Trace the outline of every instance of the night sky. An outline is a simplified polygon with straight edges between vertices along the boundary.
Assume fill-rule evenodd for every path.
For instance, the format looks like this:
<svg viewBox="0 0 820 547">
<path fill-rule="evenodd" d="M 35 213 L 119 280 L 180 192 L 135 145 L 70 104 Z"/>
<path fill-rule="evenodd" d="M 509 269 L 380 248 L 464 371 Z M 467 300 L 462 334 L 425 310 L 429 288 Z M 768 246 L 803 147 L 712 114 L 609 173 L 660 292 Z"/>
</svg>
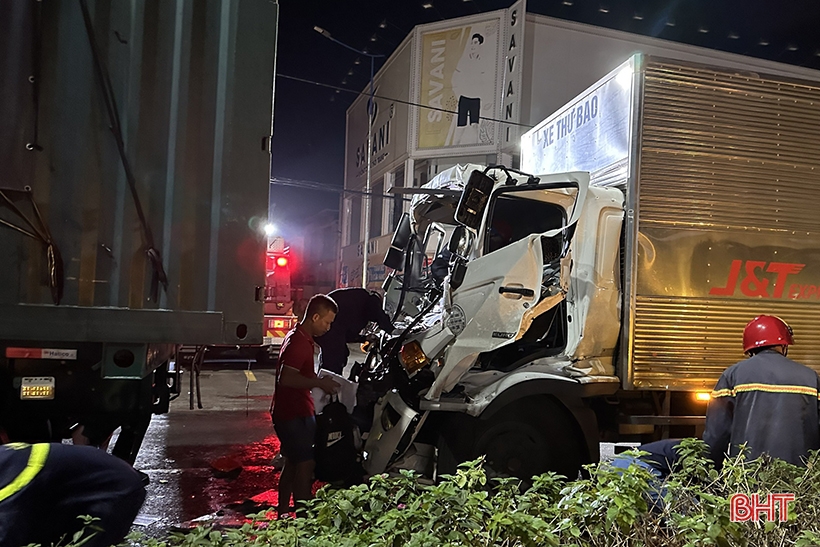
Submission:
<svg viewBox="0 0 820 547">
<path fill-rule="evenodd" d="M 389 56 L 415 25 L 509 7 L 514 0 L 279 0 L 280 10 L 272 167 L 271 176 L 318 183 L 339 189 L 343 187 L 345 126 L 345 112 L 356 95 L 291 80 L 288 76 L 344 88 L 354 92 L 363 90 L 369 82 L 369 60 L 363 57 L 356 65 L 357 55 L 313 31 L 314 25 L 326 29 L 335 38 L 357 49 Z M 634 0 L 528 0 L 528 11 L 563 19 L 605 27 L 812 68 L 820 70 L 820 3 L 815 0 L 680 0 L 658 1 Z M 271 193 L 273 219 L 285 235 L 297 234 L 300 221 L 315 212 L 328 208 L 338 209 L 340 193 L 273 185 Z"/>
</svg>

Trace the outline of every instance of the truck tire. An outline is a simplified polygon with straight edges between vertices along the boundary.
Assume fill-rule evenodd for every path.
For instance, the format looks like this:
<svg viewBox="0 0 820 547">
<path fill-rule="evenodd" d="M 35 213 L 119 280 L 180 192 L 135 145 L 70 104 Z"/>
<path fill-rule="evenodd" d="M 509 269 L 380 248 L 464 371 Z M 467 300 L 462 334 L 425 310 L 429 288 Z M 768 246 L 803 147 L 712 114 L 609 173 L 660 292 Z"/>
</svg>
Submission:
<svg viewBox="0 0 820 547">
<path fill-rule="evenodd" d="M 558 403 L 547 397 L 532 397 L 510 404 L 487 420 L 479 420 L 472 453 L 486 455 L 487 466 L 500 476 L 515 476 L 525 480 L 548 471 L 553 471 L 575 481 L 583 463 L 580 439 L 566 412 Z"/>
<path fill-rule="evenodd" d="M 441 423 L 436 444 L 437 451 L 436 466 L 436 481 L 444 474 L 455 474 L 458 464 L 471 460 L 471 449 L 475 425 L 479 421 L 475 418 L 461 413 L 448 413 Z"/>
<path fill-rule="evenodd" d="M 122 425 L 120 434 L 112 450 L 112 454 L 132 465 L 134 464 L 143 440 L 151 421 L 151 414 L 144 414 L 136 417 L 131 421 Z"/>
<path fill-rule="evenodd" d="M 579 434 L 575 430 L 566 411 L 557 403 L 548 397 L 531 397 L 508 405 L 486 420 L 471 418 L 464 416 L 455 416 L 442 428 L 438 446 L 438 475 L 454 472 L 458 463 L 485 455 L 485 466 L 489 476 L 507 477 L 514 476 L 528 482 L 533 476 L 549 471 L 554 471 L 572 480 L 576 479 L 584 461 Z"/>
</svg>

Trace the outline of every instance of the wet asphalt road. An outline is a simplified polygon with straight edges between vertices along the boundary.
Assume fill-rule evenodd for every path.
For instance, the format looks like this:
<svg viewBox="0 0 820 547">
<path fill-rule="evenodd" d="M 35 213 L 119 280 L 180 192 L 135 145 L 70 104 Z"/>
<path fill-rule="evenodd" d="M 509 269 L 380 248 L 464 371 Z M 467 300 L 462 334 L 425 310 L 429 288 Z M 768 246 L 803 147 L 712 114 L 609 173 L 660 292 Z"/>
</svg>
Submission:
<svg viewBox="0 0 820 547">
<path fill-rule="evenodd" d="M 279 473 L 271 463 L 280 448 L 270 420 L 269 409 L 275 378 L 273 369 L 258 369 L 254 363 L 251 376 L 246 373 L 247 362 L 221 363 L 206 363 L 200 377 L 202 409 L 190 409 L 188 370 L 183 375 L 181 396 L 172 402 L 169 414 L 154 416 L 134 466 L 150 476 L 146 500 L 133 529 L 153 537 L 160 537 L 171 531 L 189 529 L 197 525 L 240 526 L 246 513 L 265 510 L 276 505 Z M 365 357 L 356 344 L 349 344 L 350 353 L 349 366 Z"/>
<path fill-rule="evenodd" d="M 259 511 L 276 504 L 275 490 L 278 484 L 278 471 L 270 464 L 279 447 L 268 413 L 274 382 L 274 370 L 253 370 L 250 379 L 241 365 L 234 364 L 221 366 L 217 364 L 202 372 L 200 378 L 202 409 L 189 410 L 188 376 L 183 377 L 183 394 L 172 403 L 169 414 L 154 416 L 134 467 L 148 474 L 151 482 L 147 489 L 147 498 L 133 529 L 153 537 L 161 537 L 174 530 L 185 530 L 197 525 L 241 525 L 245 513 Z M 613 444 L 601 443 L 602 461 L 613 456 Z"/>
<path fill-rule="evenodd" d="M 195 518 L 202 524 L 240 522 L 241 513 L 235 511 L 236 506 L 260 494 L 271 502 L 269 490 L 277 488 L 278 476 L 270 462 L 278 450 L 278 442 L 274 434 L 268 411 L 274 380 L 273 370 L 254 370 L 250 382 L 241 368 L 204 370 L 200 377 L 203 409 L 190 410 L 186 377 L 183 383 L 183 395 L 171 403 L 169 414 L 154 416 L 134 467 L 148 474 L 151 482 L 147 489 L 147 498 L 134 529 L 152 536 L 160 536 L 171 529 L 191 527 Z"/>
</svg>

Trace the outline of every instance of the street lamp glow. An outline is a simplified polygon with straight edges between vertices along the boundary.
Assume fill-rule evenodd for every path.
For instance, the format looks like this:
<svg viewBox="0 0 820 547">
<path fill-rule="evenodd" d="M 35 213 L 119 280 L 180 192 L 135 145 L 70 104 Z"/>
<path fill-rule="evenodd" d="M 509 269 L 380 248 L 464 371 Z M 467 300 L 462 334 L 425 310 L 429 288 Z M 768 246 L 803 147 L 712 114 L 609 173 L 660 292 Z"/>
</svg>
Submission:
<svg viewBox="0 0 820 547">
<path fill-rule="evenodd" d="M 272 223 L 268 223 L 264 225 L 263 230 L 266 236 L 270 237 L 276 233 L 276 226 Z"/>
<path fill-rule="evenodd" d="M 631 66 L 624 66 L 616 76 L 616 81 L 622 88 L 627 89 L 629 88 L 632 82 L 633 76 L 633 70 Z"/>
</svg>

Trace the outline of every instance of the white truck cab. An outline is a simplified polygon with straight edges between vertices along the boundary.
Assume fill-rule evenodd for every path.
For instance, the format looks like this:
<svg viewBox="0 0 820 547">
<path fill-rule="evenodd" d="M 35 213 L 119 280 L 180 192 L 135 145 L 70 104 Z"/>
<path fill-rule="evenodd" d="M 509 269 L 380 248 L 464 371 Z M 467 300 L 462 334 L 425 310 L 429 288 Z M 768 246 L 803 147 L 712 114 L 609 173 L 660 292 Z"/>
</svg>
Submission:
<svg viewBox="0 0 820 547">
<path fill-rule="evenodd" d="M 618 245 L 623 214 L 623 192 L 613 188 L 589 188 L 589 173 L 577 172 L 534 177 L 518 173 L 503 167 L 457 166 L 438 175 L 424 188 L 458 190 L 462 196 L 456 208 L 449 194 L 429 195 L 414 200 L 403 229 L 410 235 L 398 234 L 398 242 L 424 241 L 428 233 L 451 234 L 445 253 L 437 252 L 449 265 L 447 277 L 440 281 L 419 278 L 420 267 L 397 265 L 396 271 L 410 272 L 410 276 L 394 275 L 387 283 L 387 309 L 400 309 L 398 319 L 419 323 L 408 331 L 396 359 L 412 377 L 424 366 L 427 381 L 413 386 L 421 391 L 409 395 L 397 389 L 387 393 L 376 409 L 376 415 L 398 415 L 400 420 L 375 420 L 366 447 L 368 473 L 384 471 L 419 432 L 431 411 L 481 416 L 501 394 L 532 380 L 575 385 L 598 383 L 613 393 L 619 385 L 611 363 L 619 329 L 617 304 L 611 309 L 609 327 L 584 340 L 584 323 L 591 309 L 618 303 Z M 528 443 L 541 427 L 506 433 L 522 449 L 532 452 Z M 590 459 L 590 448 L 597 454 L 597 442 L 571 450 L 577 456 L 565 466 L 571 469 Z M 402 299 L 402 290 L 418 295 L 418 287 L 428 287 L 427 306 L 419 307 L 419 300 Z M 562 421 L 564 416 L 543 414 L 536 419 Z M 513 473 L 521 463 L 508 462 L 500 466 Z M 425 260 L 427 254 L 409 252 L 410 260 Z M 434 210 L 435 224 L 423 215 Z M 604 318 L 608 312 L 595 310 L 594 316 Z M 584 239 L 591 233 L 602 240 Z M 545 444 L 546 438 L 537 438 L 535 444 Z"/>
</svg>

